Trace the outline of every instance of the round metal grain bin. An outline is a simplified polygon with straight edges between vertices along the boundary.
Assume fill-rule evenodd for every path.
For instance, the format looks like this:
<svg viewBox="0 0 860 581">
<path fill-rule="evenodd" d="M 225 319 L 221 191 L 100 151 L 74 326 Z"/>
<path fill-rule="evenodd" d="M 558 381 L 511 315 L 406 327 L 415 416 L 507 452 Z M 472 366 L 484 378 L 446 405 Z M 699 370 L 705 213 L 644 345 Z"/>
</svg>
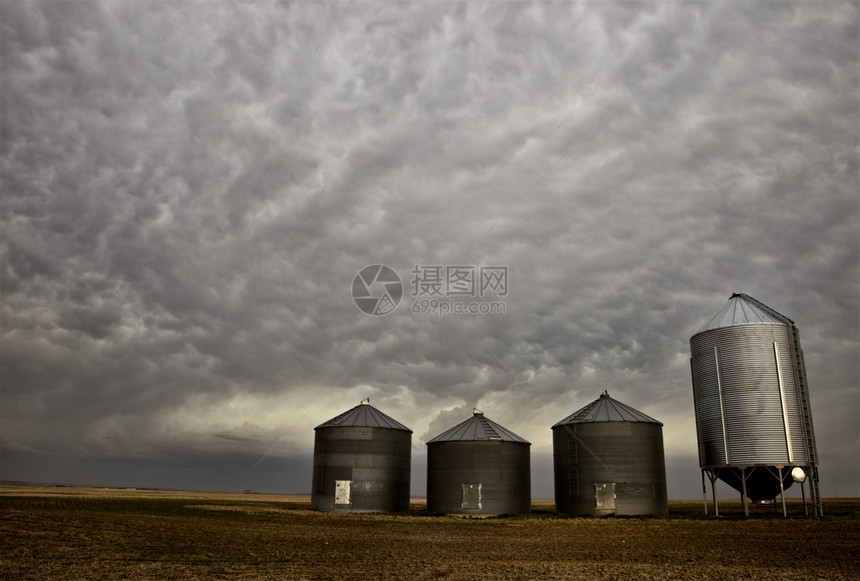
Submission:
<svg viewBox="0 0 860 581">
<path fill-rule="evenodd" d="M 630 515 L 667 514 L 668 509 L 662 423 L 612 398 L 605 391 L 598 399 L 552 426 L 553 440 L 556 509 L 561 513 L 600 516 L 613 514 Z"/>
<path fill-rule="evenodd" d="M 412 431 L 370 405 L 368 401 L 363 401 L 360 405 L 316 427 L 311 505 L 313 509 L 331 512 L 400 512 L 409 510 L 411 477 L 411 447 Z"/>
<path fill-rule="evenodd" d="M 517 435 L 485 417 L 482 412 L 475 410 L 472 417 L 427 442 L 428 452 L 427 487 L 427 510 L 431 512 L 454 514 L 525 514 L 531 511 L 530 443 Z"/>
<path fill-rule="evenodd" d="M 696 418 L 700 467 L 711 475 L 724 481 L 752 500 L 772 500 L 794 481 L 791 476 L 792 467 L 802 467 L 813 474 L 816 490 L 812 490 L 813 502 L 817 496 L 817 459 L 806 377 L 797 329 L 791 320 L 745 294 L 736 294 L 690 338 L 692 384 Z"/>
</svg>

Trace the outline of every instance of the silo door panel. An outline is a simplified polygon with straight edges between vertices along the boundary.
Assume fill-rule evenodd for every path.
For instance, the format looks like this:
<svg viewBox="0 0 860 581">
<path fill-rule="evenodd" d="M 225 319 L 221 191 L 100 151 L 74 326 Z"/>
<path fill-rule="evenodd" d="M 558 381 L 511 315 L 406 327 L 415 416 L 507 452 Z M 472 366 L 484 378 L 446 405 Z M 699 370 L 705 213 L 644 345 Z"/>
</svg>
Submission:
<svg viewBox="0 0 860 581">
<path fill-rule="evenodd" d="M 610 483 L 595 483 L 595 510 L 605 514 L 616 512 L 616 503 L 615 482 Z"/>
<path fill-rule="evenodd" d="M 462 498 L 461 509 L 468 510 L 482 510 L 482 483 L 462 483 Z"/>
<path fill-rule="evenodd" d="M 335 494 L 334 505 L 347 505 L 351 504 L 351 487 L 352 481 L 348 480 L 335 480 Z"/>
</svg>

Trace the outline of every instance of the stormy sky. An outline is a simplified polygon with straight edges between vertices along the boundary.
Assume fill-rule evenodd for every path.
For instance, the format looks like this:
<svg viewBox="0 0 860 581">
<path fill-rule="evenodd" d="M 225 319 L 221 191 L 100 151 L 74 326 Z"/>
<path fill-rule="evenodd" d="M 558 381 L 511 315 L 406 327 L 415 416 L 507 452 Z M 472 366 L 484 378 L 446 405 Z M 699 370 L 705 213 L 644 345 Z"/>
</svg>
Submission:
<svg viewBox="0 0 860 581">
<path fill-rule="evenodd" d="M 284 492 L 310 491 L 313 428 L 370 396 L 373 406 L 413 429 L 413 493 L 424 493 L 425 441 L 469 416 L 473 408 L 532 442 L 533 495 L 552 498 L 551 425 L 608 391 L 613 397 L 663 422 L 670 498 L 701 497 L 689 362 L 689 337 L 736 292 L 747 293 L 796 321 L 805 353 L 825 496 L 860 496 L 860 180 L 857 175 L 860 134 L 858 2 L 283 2 L 3 1 L 1 16 L 2 266 L 2 478 L 6 480 Z M 400 305 L 385 316 L 364 314 L 353 301 L 355 274 L 375 263 L 393 268 L 404 284 Z M 480 296 L 424 293 L 432 267 L 505 267 L 507 285 Z M 504 312 L 457 314 L 422 309 L 430 298 L 458 304 L 501 305 Z"/>
</svg>

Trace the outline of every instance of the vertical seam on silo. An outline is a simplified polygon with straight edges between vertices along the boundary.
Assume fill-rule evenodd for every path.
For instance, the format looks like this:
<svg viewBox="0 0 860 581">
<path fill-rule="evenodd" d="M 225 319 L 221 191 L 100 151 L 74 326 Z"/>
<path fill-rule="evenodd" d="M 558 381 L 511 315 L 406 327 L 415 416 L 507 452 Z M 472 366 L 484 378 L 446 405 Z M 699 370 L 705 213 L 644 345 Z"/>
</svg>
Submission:
<svg viewBox="0 0 860 581">
<path fill-rule="evenodd" d="M 776 366 L 778 384 L 780 397 L 780 401 L 783 419 L 785 436 L 788 455 L 788 460 L 790 463 L 794 461 L 791 442 L 790 431 L 786 406 L 782 372 L 780 366 L 780 362 L 778 348 L 778 344 L 773 341 L 773 347 Z"/>
<path fill-rule="evenodd" d="M 719 350 L 719 346 L 714 346 L 714 350 L 717 378 L 718 390 L 720 406 L 721 418 L 726 464 L 731 464 L 731 460 L 728 445 L 728 439 L 725 415 L 724 398 L 723 385 L 720 365 Z"/>
</svg>

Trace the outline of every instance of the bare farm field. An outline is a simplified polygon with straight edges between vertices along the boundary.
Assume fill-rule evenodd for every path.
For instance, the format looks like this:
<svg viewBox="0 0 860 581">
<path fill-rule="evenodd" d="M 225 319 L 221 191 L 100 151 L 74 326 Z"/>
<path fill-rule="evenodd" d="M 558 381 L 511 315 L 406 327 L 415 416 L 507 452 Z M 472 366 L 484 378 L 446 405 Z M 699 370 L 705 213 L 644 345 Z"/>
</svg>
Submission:
<svg viewBox="0 0 860 581">
<path fill-rule="evenodd" d="M 790 503 L 788 519 L 772 506 L 755 506 L 749 518 L 743 517 L 739 501 L 720 502 L 721 517 L 704 516 L 702 502 L 671 501 L 669 516 L 642 518 L 574 518 L 554 513 L 552 501 L 535 501 L 532 515 L 473 518 L 428 514 L 419 500 L 408 513 L 389 515 L 334 514 L 311 511 L 308 496 L 28 486 L 0 486 L 0 578 L 11 579 L 539 579 L 860 579 L 860 499 L 826 499 L 824 518 L 805 517 L 797 500 Z"/>
</svg>

